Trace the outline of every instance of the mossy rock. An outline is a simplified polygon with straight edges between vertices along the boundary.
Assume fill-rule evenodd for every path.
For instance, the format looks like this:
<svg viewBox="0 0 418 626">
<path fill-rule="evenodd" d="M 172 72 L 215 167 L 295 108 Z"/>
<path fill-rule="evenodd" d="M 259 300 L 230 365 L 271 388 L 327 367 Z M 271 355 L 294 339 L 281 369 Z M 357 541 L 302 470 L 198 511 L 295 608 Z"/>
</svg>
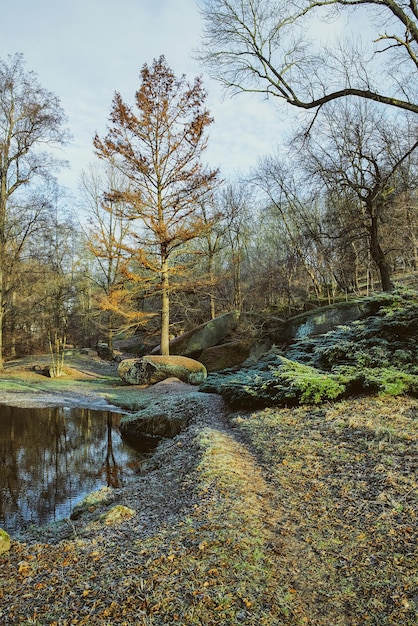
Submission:
<svg viewBox="0 0 418 626">
<path fill-rule="evenodd" d="M 222 370 L 240 365 L 250 356 L 250 345 L 248 342 L 238 341 L 234 341 L 207 348 L 200 354 L 199 361 L 203 363 L 208 372 Z"/>
<path fill-rule="evenodd" d="M 136 515 L 136 511 L 130 508 L 123 505 L 116 505 L 108 511 L 102 515 L 98 518 L 106 525 L 109 526 L 113 526 L 121 523 L 131 518 Z"/>
<path fill-rule="evenodd" d="M 4 553 L 10 550 L 11 546 L 11 539 L 7 532 L 0 528 L 0 554 Z"/>
<path fill-rule="evenodd" d="M 188 426 L 193 418 L 207 408 L 207 396 L 198 392 L 193 392 L 179 396 L 164 396 L 145 408 L 133 415 L 125 416 L 121 419 L 120 428 L 122 435 L 139 435 L 143 434 L 155 437 L 171 438 L 175 436 Z"/>
<path fill-rule="evenodd" d="M 226 336 L 234 330 L 238 323 L 240 315 L 238 311 L 232 311 L 219 316 L 171 340 L 169 346 L 170 354 L 175 355 L 194 355 L 199 354 L 205 349 L 214 346 L 223 341 Z M 157 353 L 161 347 L 157 347 L 155 351 Z"/>
<path fill-rule="evenodd" d="M 121 362 L 118 367 L 118 374 L 122 381 L 128 384 L 135 385 L 148 385 L 157 383 L 169 378 L 174 377 L 179 379 L 184 382 L 194 385 L 200 385 L 205 379 L 207 375 L 207 371 L 203 364 L 196 360 L 180 356 L 147 355 L 139 359 L 126 359 Z"/>
<path fill-rule="evenodd" d="M 281 350 L 273 348 L 250 367 L 244 367 L 237 371 L 226 371 L 210 374 L 201 387 L 202 391 L 219 393 L 231 405 L 245 408 L 299 404 L 316 404 L 349 395 L 378 393 L 388 395 L 418 395 L 418 292 L 400 291 L 365 298 L 360 308 L 365 312 L 361 318 L 337 327 L 321 335 L 301 338 Z"/>
<path fill-rule="evenodd" d="M 114 494 L 113 490 L 109 487 L 102 487 L 102 488 L 89 494 L 80 502 L 75 506 L 71 514 L 71 519 L 75 520 L 83 516 L 92 514 L 98 509 L 109 503 L 113 500 Z"/>
<path fill-rule="evenodd" d="M 319 371 L 315 368 L 291 361 L 275 354 L 274 361 L 270 360 L 268 367 L 263 369 L 263 363 L 260 369 L 248 369 L 233 373 L 224 372 L 218 375 L 214 374 L 209 376 L 205 384 L 200 387 L 201 391 L 219 393 L 230 406 L 240 408 L 253 408 L 269 406 L 293 406 L 299 404 L 319 404 L 327 400 L 334 400 L 343 396 L 345 392 L 345 386 L 338 376 Z"/>
</svg>

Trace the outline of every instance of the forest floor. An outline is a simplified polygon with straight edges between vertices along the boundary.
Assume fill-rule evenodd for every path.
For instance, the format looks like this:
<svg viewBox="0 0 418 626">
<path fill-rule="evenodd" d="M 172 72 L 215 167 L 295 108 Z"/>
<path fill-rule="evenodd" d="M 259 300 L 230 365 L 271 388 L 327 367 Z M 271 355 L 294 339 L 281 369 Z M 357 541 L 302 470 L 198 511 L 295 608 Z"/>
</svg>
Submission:
<svg viewBox="0 0 418 626">
<path fill-rule="evenodd" d="M 418 400 L 406 397 L 360 397 L 315 407 L 276 408 L 250 412 L 229 413 L 220 397 L 208 394 L 207 410 L 196 416 L 188 428 L 174 439 L 161 443 L 134 484 L 114 491 L 107 501 L 78 519 L 63 521 L 58 529 L 42 529 L 12 542 L 12 549 L 0 556 L 0 623 L 45 626 L 132 624 L 140 626 L 180 625 L 325 626 L 412 626 L 418 624 L 418 509 L 416 480 L 418 467 Z M 172 381 L 149 388 L 124 387 L 118 382 L 115 368 L 89 356 L 68 359 L 67 377 L 57 380 L 44 378 L 30 369 L 34 363 L 11 363 L 0 377 L 0 403 L 20 403 L 26 406 L 43 402 L 107 403 L 131 409 L 148 393 L 149 401 L 163 393 L 184 393 L 186 403 L 189 386 Z M 102 514 L 117 504 L 136 511 L 111 523 Z"/>
</svg>

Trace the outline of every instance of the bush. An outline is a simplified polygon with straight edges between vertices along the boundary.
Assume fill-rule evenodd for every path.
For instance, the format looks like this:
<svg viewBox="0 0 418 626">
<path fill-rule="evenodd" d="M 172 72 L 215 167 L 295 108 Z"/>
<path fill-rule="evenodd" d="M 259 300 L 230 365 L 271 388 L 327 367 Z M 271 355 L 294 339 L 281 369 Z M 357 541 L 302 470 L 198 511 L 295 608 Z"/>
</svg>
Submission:
<svg viewBox="0 0 418 626">
<path fill-rule="evenodd" d="M 209 375 L 207 381 L 201 386 L 200 391 L 220 393 L 230 406 L 249 408 L 280 405 L 291 406 L 299 404 L 319 404 L 327 400 L 333 400 L 344 395 L 345 387 L 335 375 L 321 372 L 315 368 L 291 361 L 279 355 L 276 359 L 276 365 L 267 371 L 257 370 L 250 370 L 228 375 Z"/>
<path fill-rule="evenodd" d="M 364 371 L 364 380 L 363 385 L 365 390 L 381 393 L 394 396 L 410 394 L 411 395 L 418 395 L 418 376 L 391 368 L 384 368 L 380 369 L 376 368 L 374 369 L 368 369 Z"/>
</svg>

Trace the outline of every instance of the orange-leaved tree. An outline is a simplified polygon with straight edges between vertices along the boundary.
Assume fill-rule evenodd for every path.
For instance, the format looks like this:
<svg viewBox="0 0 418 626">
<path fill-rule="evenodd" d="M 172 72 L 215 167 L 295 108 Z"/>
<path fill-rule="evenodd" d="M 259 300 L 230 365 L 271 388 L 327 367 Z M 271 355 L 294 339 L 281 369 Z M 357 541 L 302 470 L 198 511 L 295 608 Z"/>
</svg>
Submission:
<svg viewBox="0 0 418 626">
<path fill-rule="evenodd" d="M 107 135 L 103 138 L 95 135 L 94 144 L 98 157 L 111 162 L 126 176 L 126 184 L 121 189 L 110 189 L 106 195 L 109 201 L 117 201 L 123 208 L 123 215 L 132 225 L 132 246 L 130 251 L 133 259 L 154 276 L 154 281 L 161 293 L 161 354 L 169 354 L 170 299 L 170 278 L 178 269 L 176 257 L 185 253 L 187 243 L 201 236 L 208 228 L 199 211 L 199 202 L 212 191 L 218 181 L 218 171 L 205 167 L 200 159 L 207 145 L 206 129 L 214 121 L 205 107 L 206 93 L 199 77 L 189 84 L 184 75 L 178 80 L 162 55 L 151 67 L 145 64 L 141 71 L 141 85 L 135 96 L 135 109 L 129 107 L 118 92 L 114 96 Z"/>
</svg>

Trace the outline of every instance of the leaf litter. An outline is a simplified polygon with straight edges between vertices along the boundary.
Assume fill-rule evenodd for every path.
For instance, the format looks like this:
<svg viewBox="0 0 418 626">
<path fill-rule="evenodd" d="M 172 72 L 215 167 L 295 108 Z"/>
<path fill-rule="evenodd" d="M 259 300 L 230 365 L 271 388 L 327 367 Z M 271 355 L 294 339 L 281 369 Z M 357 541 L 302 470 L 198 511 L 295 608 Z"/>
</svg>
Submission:
<svg viewBox="0 0 418 626">
<path fill-rule="evenodd" d="M 17 624 L 47 626 L 134 624 L 139 626 L 182 625 L 326 626 L 395 625 L 412 626 L 418 622 L 417 441 L 418 401 L 410 398 L 359 398 L 321 406 L 227 414 L 219 397 L 208 394 L 208 409 L 195 417 L 191 426 L 174 438 L 161 444 L 134 484 L 116 491 L 102 506 L 91 507 L 78 519 L 65 521 L 53 532 L 44 529 L 13 542 L 11 550 L 0 557 L 0 622 L 6 626 Z M 113 524 L 104 524 L 103 514 L 116 505 L 127 507 L 136 513 Z"/>
</svg>

